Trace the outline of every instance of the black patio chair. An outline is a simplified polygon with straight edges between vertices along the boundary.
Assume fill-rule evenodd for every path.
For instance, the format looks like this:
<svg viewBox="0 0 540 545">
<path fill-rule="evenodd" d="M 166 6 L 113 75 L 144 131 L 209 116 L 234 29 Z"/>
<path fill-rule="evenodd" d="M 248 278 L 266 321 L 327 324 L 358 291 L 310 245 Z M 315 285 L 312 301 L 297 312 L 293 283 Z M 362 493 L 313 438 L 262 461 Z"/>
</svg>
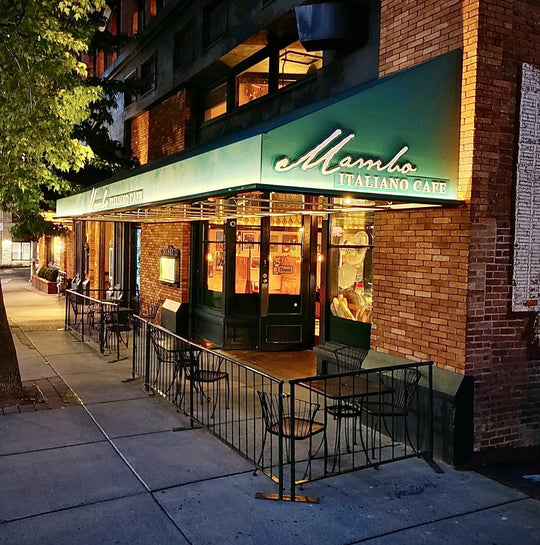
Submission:
<svg viewBox="0 0 540 545">
<path fill-rule="evenodd" d="M 190 347 L 188 343 L 166 334 L 154 327 L 150 327 L 149 337 L 157 359 L 157 368 L 152 386 L 156 386 L 161 375 L 162 370 L 168 366 L 172 368 L 169 378 L 169 383 L 164 390 L 166 396 L 176 381 L 177 386 L 176 390 L 175 403 L 178 403 L 178 397 L 183 395 L 182 383 L 181 381 L 183 372 L 184 362 L 186 358 L 184 353 L 189 351 Z M 181 396 L 180 402 L 183 400 Z"/>
<path fill-rule="evenodd" d="M 212 396 L 208 393 L 210 390 L 210 385 L 215 385 L 221 381 L 225 381 L 225 409 L 229 408 L 230 389 L 229 380 L 229 373 L 222 369 L 226 357 L 210 352 L 204 351 L 190 344 L 190 350 L 182 352 L 183 362 L 183 367 L 185 380 L 193 383 L 195 389 L 201 396 L 201 398 L 209 402 L 213 399 L 212 413 L 210 419 L 214 417 L 219 397 L 219 390 L 214 386 Z"/>
<path fill-rule="evenodd" d="M 333 351 L 336 359 L 337 372 L 342 373 L 359 371 L 362 367 L 365 359 L 369 352 L 369 348 L 364 347 L 344 346 Z"/>
<path fill-rule="evenodd" d="M 393 370 L 383 371 L 379 373 L 381 384 L 385 385 L 390 391 L 381 393 L 375 399 L 369 398 L 360 405 L 361 410 L 367 415 L 368 423 L 371 429 L 371 435 L 372 455 L 374 455 L 375 447 L 375 437 L 377 430 L 382 431 L 382 425 L 388 435 L 395 443 L 396 419 L 400 419 L 403 424 L 404 439 L 405 449 L 408 442 L 413 451 L 417 451 L 411 440 L 408 427 L 408 416 L 413 402 L 416 396 L 421 374 L 417 368 L 406 367 Z M 388 420 L 393 420 L 390 426 Z"/>
<path fill-rule="evenodd" d="M 340 400 L 335 404 L 326 407 L 326 411 L 336 420 L 336 432 L 334 450 L 334 454 L 333 471 L 339 458 L 341 435 L 342 420 L 352 420 L 353 440 L 354 444 L 358 419 L 362 414 L 361 409 L 354 399 L 348 400 Z M 369 352 L 369 348 L 349 346 L 345 346 L 339 348 L 334 351 L 338 373 L 356 372 L 361 370 L 365 359 Z M 349 427 L 345 421 L 345 439 L 347 452 L 351 452 L 351 445 Z"/>
<path fill-rule="evenodd" d="M 164 302 L 161 298 L 160 300 L 150 301 L 149 302 L 143 301 L 138 315 L 140 317 L 153 323 L 153 322 L 156 317 L 160 307 Z"/>
<path fill-rule="evenodd" d="M 290 395 L 282 395 L 261 391 L 257 391 L 261 406 L 264 426 L 264 432 L 260 455 L 256 466 L 261 464 L 268 434 L 276 436 L 282 435 L 285 440 L 287 455 L 287 461 L 289 461 L 289 441 L 309 439 L 308 462 L 302 481 L 306 480 L 308 471 L 311 478 L 311 466 L 312 460 L 318 453 L 325 439 L 325 424 L 315 420 L 316 414 L 320 406 L 318 403 L 310 403 L 296 398 L 294 408 L 294 421 L 292 415 Z M 312 455 L 312 438 L 319 433 L 323 434 L 320 445 Z"/>
<path fill-rule="evenodd" d="M 106 312 L 105 322 L 107 333 L 107 338 L 106 345 L 110 347 L 110 339 L 116 337 L 119 346 L 122 342 L 128 349 L 129 343 L 129 333 L 132 329 L 132 312 L 128 309 L 119 309 L 118 308 Z"/>
</svg>

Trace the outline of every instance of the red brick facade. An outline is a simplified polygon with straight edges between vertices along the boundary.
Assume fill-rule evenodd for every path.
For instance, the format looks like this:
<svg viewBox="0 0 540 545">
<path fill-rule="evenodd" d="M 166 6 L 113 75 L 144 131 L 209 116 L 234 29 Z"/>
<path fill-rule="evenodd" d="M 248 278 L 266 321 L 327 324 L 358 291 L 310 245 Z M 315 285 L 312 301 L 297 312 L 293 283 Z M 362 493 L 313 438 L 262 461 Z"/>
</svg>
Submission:
<svg viewBox="0 0 540 545">
<path fill-rule="evenodd" d="M 540 66 L 540 41 L 536 22 L 540 19 L 540 4 L 531 0 L 491 0 L 407 2 L 394 0 L 382 2 L 380 71 L 382 76 L 413 65 L 459 47 L 463 49 L 463 71 L 459 195 L 469 203 L 455 210 L 389 214 L 376 218 L 377 237 L 373 344 L 378 349 L 436 361 L 437 365 L 454 369 L 475 377 L 475 449 L 507 445 L 526 445 L 539 442 L 540 397 L 539 364 L 527 359 L 524 331 L 531 316 L 511 313 L 513 195 L 515 180 L 515 150 L 518 119 L 516 115 L 521 65 L 525 61 Z"/>
<path fill-rule="evenodd" d="M 140 115 L 131 121 L 131 144 L 133 155 L 143 164 L 173 153 L 184 150 L 190 141 L 190 107 L 186 91 L 182 90 L 151 109 Z"/>
<path fill-rule="evenodd" d="M 178 302 L 185 303 L 189 302 L 190 249 L 190 223 L 157 223 L 155 224 L 143 224 L 141 230 L 141 265 L 140 292 L 142 301 L 147 301 L 171 299 Z M 173 287 L 159 282 L 159 261 L 161 250 L 167 248 L 170 244 L 181 251 L 180 287 Z"/>
</svg>

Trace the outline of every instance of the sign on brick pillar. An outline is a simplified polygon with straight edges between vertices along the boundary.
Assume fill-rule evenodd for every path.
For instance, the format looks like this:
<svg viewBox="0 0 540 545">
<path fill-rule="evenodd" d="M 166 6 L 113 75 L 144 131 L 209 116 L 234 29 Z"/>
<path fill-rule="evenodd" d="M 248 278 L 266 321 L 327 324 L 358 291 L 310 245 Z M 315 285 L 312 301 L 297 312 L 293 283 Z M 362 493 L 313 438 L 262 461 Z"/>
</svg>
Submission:
<svg viewBox="0 0 540 545">
<path fill-rule="evenodd" d="M 540 69 L 528 64 L 522 64 L 522 87 L 520 113 L 520 128 L 517 173 L 514 254 L 513 289 L 513 311 L 525 311 L 537 308 L 540 304 L 540 214 Z"/>
</svg>

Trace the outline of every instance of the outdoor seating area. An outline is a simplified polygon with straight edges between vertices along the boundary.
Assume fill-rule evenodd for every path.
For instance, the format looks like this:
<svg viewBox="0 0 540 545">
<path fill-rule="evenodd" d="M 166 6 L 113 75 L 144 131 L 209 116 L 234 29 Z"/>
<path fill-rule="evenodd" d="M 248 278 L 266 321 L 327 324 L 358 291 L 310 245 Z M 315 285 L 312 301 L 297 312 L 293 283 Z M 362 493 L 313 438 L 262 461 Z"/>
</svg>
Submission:
<svg viewBox="0 0 540 545">
<path fill-rule="evenodd" d="M 430 393 L 419 389 L 420 375 L 429 382 L 431 362 L 414 363 L 392 368 L 362 369 L 362 361 L 355 362 L 358 370 L 284 380 L 266 373 L 261 369 L 236 360 L 224 350 L 205 348 L 204 343 L 184 339 L 159 326 L 135 316 L 133 336 L 133 377 L 142 376 L 147 390 L 163 396 L 189 417 L 192 423 L 203 426 L 249 460 L 277 483 L 282 497 L 288 487 L 294 497 L 296 488 L 306 482 L 368 467 L 373 467 L 414 456 L 421 456 L 432 464 L 432 411 Z"/>
<path fill-rule="evenodd" d="M 203 342 L 185 339 L 154 323 L 155 314 L 145 319 L 117 301 L 101 300 L 67 290 L 66 299 L 66 323 L 74 331 L 99 345 L 102 352 L 116 355 L 116 359 L 133 357 L 133 378 L 143 377 L 146 390 L 162 396 L 190 418 L 192 425 L 201 425 L 249 460 L 278 484 L 281 499 L 288 488 L 294 498 L 296 488 L 306 482 L 368 467 L 373 467 L 414 456 L 421 456 L 432 464 L 433 416 L 431 389 L 431 362 L 410 363 L 389 367 L 363 368 L 369 349 L 342 345 L 335 349 L 336 373 L 317 374 L 317 363 L 313 355 L 310 376 L 281 379 L 275 367 L 270 373 L 260 366 L 236 359 L 234 355 Z M 418 387 L 422 376 L 429 388 Z M 282 357 L 279 352 L 271 356 L 274 362 Z M 157 302 L 152 309 L 160 308 Z"/>
</svg>

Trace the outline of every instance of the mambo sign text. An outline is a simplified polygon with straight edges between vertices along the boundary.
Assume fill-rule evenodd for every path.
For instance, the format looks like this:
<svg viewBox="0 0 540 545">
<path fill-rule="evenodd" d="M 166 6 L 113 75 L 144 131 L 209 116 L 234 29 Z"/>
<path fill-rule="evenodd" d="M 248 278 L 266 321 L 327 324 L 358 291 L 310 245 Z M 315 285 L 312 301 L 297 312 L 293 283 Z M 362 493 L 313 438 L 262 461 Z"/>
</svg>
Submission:
<svg viewBox="0 0 540 545">
<path fill-rule="evenodd" d="M 107 187 L 103 191 L 103 195 L 99 199 L 99 188 L 93 188 L 91 193 L 90 200 L 88 207 L 90 211 L 95 210 L 99 210 L 122 207 L 143 202 L 143 190 L 141 189 L 120 194 L 113 195 L 109 195 Z"/>
<path fill-rule="evenodd" d="M 408 151 L 408 146 L 404 146 L 388 161 L 381 158 L 374 158 L 354 157 L 350 155 L 339 156 L 344 147 L 355 138 L 354 132 L 342 137 L 343 131 L 337 128 L 331 135 L 311 149 L 304 153 L 300 158 L 293 160 L 286 156 L 277 159 L 274 164 L 274 170 L 279 173 L 287 172 L 299 167 L 303 172 L 320 166 L 321 175 L 334 177 L 334 187 L 368 192 L 373 190 L 378 192 L 401 193 L 415 193 L 435 195 L 445 195 L 447 191 L 447 180 L 416 176 L 417 166 L 407 161 L 400 160 Z"/>
</svg>

